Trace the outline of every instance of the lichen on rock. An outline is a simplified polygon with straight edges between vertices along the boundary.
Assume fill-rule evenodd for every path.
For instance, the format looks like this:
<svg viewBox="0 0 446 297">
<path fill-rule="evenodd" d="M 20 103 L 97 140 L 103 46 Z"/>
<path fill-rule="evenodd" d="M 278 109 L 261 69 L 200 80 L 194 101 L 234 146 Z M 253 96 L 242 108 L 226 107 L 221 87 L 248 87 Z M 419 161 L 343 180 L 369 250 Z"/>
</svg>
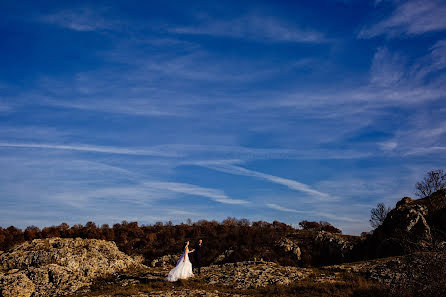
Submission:
<svg viewBox="0 0 446 297">
<path fill-rule="evenodd" d="M 4 271 L 0 276 L 0 288 L 1 296 L 41 296 L 64 295 L 73 293 L 82 288 L 90 286 L 95 279 L 109 276 L 115 273 L 133 268 L 140 268 L 144 266 L 119 250 L 114 242 L 92 239 L 73 239 L 51 238 L 49 239 L 38 239 L 21 244 L 9 251 L 0 254 L 0 270 Z M 14 272 L 6 275 L 6 271 Z"/>
</svg>

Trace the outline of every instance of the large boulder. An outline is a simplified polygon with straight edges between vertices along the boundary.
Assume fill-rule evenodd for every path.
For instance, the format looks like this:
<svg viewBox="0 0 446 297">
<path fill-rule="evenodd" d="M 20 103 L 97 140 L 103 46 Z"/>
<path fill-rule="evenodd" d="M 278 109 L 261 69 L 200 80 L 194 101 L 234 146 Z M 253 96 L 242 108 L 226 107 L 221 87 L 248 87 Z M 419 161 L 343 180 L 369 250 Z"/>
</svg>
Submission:
<svg viewBox="0 0 446 297">
<path fill-rule="evenodd" d="M 143 268 L 141 264 L 119 250 L 114 242 L 92 239 L 73 239 L 51 238 L 49 239 L 37 239 L 31 242 L 26 242 L 17 246 L 11 250 L 0 254 L 0 271 L 4 271 L 0 276 L 0 296 L 48 296 L 72 294 L 81 288 L 88 288 L 95 279 L 109 276 L 116 273 L 132 269 Z"/>
<path fill-rule="evenodd" d="M 301 250 L 297 242 L 293 240 L 286 238 L 282 238 L 276 243 L 277 247 L 284 251 L 284 252 L 292 254 L 295 258 L 296 260 L 300 261 L 301 259 Z"/>
<path fill-rule="evenodd" d="M 431 241 L 431 229 L 426 219 L 428 215 L 429 211 L 427 206 L 420 204 L 414 203 L 415 201 L 411 200 L 410 197 L 406 197 L 397 203 L 396 208 L 388 214 L 389 219 L 387 223 L 389 226 L 389 222 L 393 227 L 394 231 L 398 232 L 403 231 L 413 236 L 410 236 L 419 241 Z"/>
<path fill-rule="evenodd" d="M 442 248 L 443 244 L 446 240 L 446 190 L 440 190 L 425 198 L 421 199 L 413 199 L 409 197 L 405 197 L 396 203 L 396 207 L 389 212 L 382 225 L 375 229 L 371 235 L 363 242 L 355 248 L 356 259 L 394 256 Z"/>
<path fill-rule="evenodd" d="M 409 197 L 405 197 L 397 203 L 395 208 L 390 211 L 382 225 L 375 230 L 374 237 L 378 242 L 376 252 L 379 257 L 384 256 L 399 255 L 412 252 L 429 247 L 432 242 L 432 237 L 431 228 L 428 222 L 429 210 L 424 201 L 414 200 Z"/>
<path fill-rule="evenodd" d="M 344 235 L 332 233 L 324 231 L 319 231 L 316 236 L 314 241 L 313 252 L 313 257 L 318 259 L 319 264 L 330 264 L 341 263 L 347 261 L 354 246 L 354 242 Z"/>
</svg>

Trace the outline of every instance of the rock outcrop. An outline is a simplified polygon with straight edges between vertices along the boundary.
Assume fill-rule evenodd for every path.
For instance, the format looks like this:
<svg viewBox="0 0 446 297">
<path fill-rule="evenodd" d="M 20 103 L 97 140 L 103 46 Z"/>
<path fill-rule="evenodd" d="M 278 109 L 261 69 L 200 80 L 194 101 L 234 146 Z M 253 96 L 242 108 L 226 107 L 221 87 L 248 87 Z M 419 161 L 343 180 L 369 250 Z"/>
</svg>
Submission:
<svg viewBox="0 0 446 297">
<path fill-rule="evenodd" d="M 321 259 L 321 262 L 331 264 L 336 263 L 340 263 L 345 262 L 348 258 L 355 244 L 342 235 L 323 231 L 319 231 L 315 238 L 314 245 L 314 255 L 316 252 L 320 253 L 316 256 Z"/>
<path fill-rule="evenodd" d="M 21 244 L 9 251 L 0 254 L 0 296 L 51 296 L 71 294 L 82 288 L 89 287 L 95 279 L 106 277 L 112 274 L 134 268 L 143 268 L 143 266 L 131 257 L 119 251 L 114 242 L 91 239 L 73 239 L 51 238 L 49 239 L 38 239 Z"/>
<path fill-rule="evenodd" d="M 396 204 L 396 208 L 388 214 L 386 225 L 392 225 L 387 227 L 393 227 L 393 232 L 404 232 L 411 235 L 412 238 L 419 242 L 423 241 L 428 242 L 432 240 L 431 233 L 431 229 L 426 219 L 428 215 L 428 207 L 424 205 L 416 203 L 415 201 L 409 197 L 405 197 Z"/>
<path fill-rule="evenodd" d="M 300 261 L 301 259 L 301 250 L 297 242 L 287 238 L 283 238 L 279 240 L 276 245 L 285 252 L 287 253 L 291 253 L 296 259 L 296 260 Z"/>
<path fill-rule="evenodd" d="M 413 199 L 409 197 L 405 197 L 396 203 L 396 207 L 389 212 L 382 225 L 375 229 L 371 235 L 367 236 L 367 239 L 355 248 L 355 260 L 359 260 L 367 258 L 385 257 L 403 255 L 416 252 L 427 251 L 442 247 L 442 242 L 446 242 L 446 190 L 441 190 L 428 197 L 421 199 Z"/>
<path fill-rule="evenodd" d="M 405 291 L 418 292 L 418 295 L 409 294 L 408 296 L 446 296 L 446 286 L 444 282 L 446 271 L 446 253 L 442 252 L 421 252 L 402 256 L 383 258 L 371 260 L 324 267 L 322 268 L 334 272 L 349 272 L 361 274 L 366 278 L 392 287 L 395 292 Z"/>
</svg>

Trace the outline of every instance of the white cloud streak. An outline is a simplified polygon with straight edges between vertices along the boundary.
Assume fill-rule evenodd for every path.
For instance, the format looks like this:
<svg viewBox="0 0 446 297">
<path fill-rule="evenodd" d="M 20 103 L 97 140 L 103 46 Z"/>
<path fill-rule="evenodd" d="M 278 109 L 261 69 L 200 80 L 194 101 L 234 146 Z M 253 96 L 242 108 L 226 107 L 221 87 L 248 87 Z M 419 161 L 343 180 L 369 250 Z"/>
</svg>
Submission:
<svg viewBox="0 0 446 297">
<path fill-rule="evenodd" d="M 322 217 L 330 219 L 334 221 L 351 222 L 363 222 L 363 220 L 355 219 L 350 217 L 344 216 L 338 216 L 334 214 L 324 212 L 308 210 L 309 211 L 299 211 L 294 209 L 288 208 L 275 204 L 270 203 L 265 205 L 268 206 L 266 207 L 273 209 L 284 212 L 296 213 L 305 214 L 309 215 Z"/>
<path fill-rule="evenodd" d="M 433 146 L 431 147 L 420 147 L 412 149 L 405 153 L 404 152 L 404 156 L 417 155 L 425 155 L 433 153 L 441 153 L 445 151 L 446 151 L 446 146 Z"/>
<path fill-rule="evenodd" d="M 55 13 L 42 16 L 38 18 L 39 21 L 50 24 L 54 24 L 58 26 L 70 29 L 76 31 L 93 31 L 109 29 L 115 26 L 113 24 L 110 20 L 107 20 L 102 16 L 96 12 L 92 9 L 86 8 L 82 8 L 78 9 L 66 10 L 60 11 Z"/>
<path fill-rule="evenodd" d="M 112 100 L 114 99 L 102 100 L 98 98 L 94 100 L 77 100 L 76 102 L 50 99 L 43 102 L 42 103 L 46 105 L 65 108 L 74 109 L 93 111 L 140 116 L 160 117 L 165 116 L 184 116 L 188 113 L 185 109 L 177 106 L 175 110 L 166 108 L 157 103 L 147 99 L 127 99 L 125 104 L 120 100 Z"/>
<path fill-rule="evenodd" d="M 170 152 L 166 152 L 148 149 L 134 149 L 111 147 L 100 146 L 84 145 L 60 145 L 46 144 L 24 143 L 16 143 L 0 142 L 0 147 L 32 148 L 43 149 L 67 150 L 80 151 L 102 153 L 118 154 L 131 155 L 152 156 L 165 157 L 179 157 L 179 154 L 174 154 Z"/>
<path fill-rule="evenodd" d="M 255 15 L 250 15 L 227 20 L 214 20 L 205 22 L 195 26 L 174 27 L 169 29 L 170 32 L 181 34 L 202 35 L 206 35 L 219 37 L 242 38 L 265 42 L 265 41 L 282 42 L 313 43 L 318 43 L 327 42 L 328 40 L 322 33 L 312 30 L 303 30 L 295 27 L 289 24 L 282 23 L 273 18 Z"/>
<path fill-rule="evenodd" d="M 343 118 L 353 120 L 356 116 L 361 124 L 368 118 L 372 119 L 376 116 L 381 116 L 387 107 L 412 108 L 424 104 L 428 104 L 446 98 L 445 77 L 441 72 L 446 68 L 446 40 L 440 40 L 435 43 L 424 56 L 414 59 L 411 65 L 406 62 L 408 58 L 398 52 L 391 51 L 385 47 L 378 48 L 374 55 L 371 66 L 369 83 L 352 89 L 337 89 L 330 91 L 315 90 L 311 92 L 296 93 L 282 96 L 273 101 L 267 101 L 257 104 L 258 108 L 275 108 L 293 108 L 297 112 L 310 118 L 337 119 Z"/>
<path fill-rule="evenodd" d="M 234 199 L 226 195 L 223 191 L 215 189 L 207 188 L 185 183 L 165 182 L 160 182 L 153 181 L 149 182 L 145 182 L 144 185 L 145 186 L 152 188 L 165 190 L 184 194 L 200 196 L 209 198 L 217 202 L 227 204 L 247 204 L 249 201 L 238 199 Z"/>
<path fill-rule="evenodd" d="M 360 38 L 370 38 L 382 35 L 389 37 L 410 36 L 419 35 L 430 32 L 437 31 L 441 31 L 446 29 L 446 5 L 444 1 L 438 0 L 410 0 L 408 1 L 397 2 L 397 7 L 391 16 L 382 20 L 377 23 L 362 29 L 357 36 Z"/>
<path fill-rule="evenodd" d="M 308 211 L 300 211 L 293 209 L 287 208 L 273 203 L 269 203 L 265 205 L 272 209 L 273 209 L 285 212 L 300 213 L 308 213 Z"/>
<path fill-rule="evenodd" d="M 241 163 L 247 160 L 266 159 L 350 159 L 361 158 L 370 156 L 370 154 L 357 152 L 348 150 L 344 151 L 335 151 L 315 150 L 310 153 L 306 150 L 282 149 L 271 149 L 253 148 L 238 146 L 212 145 L 174 144 L 162 145 L 158 145 L 140 149 L 122 147 L 100 146 L 85 144 L 70 144 L 62 145 L 58 144 L 38 143 L 0 142 L 0 147 L 11 148 L 45 149 L 58 150 L 67 150 L 111 154 L 163 157 L 168 158 L 182 158 L 187 156 L 192 157 L 196 156 L 205 159 L 200 161 L 182 161 L 177 164 L 182 165 L 193 164 L 205 165 L 208 161 L 211 165 L 215 163 L 215 159 L 220 158 L 224 164 L 233 163 Z M 17 132 L 21 130 L 16 128 L 13 131 Z M 9 135 L 5 133 L 4 137 Z"/>
<path fill-rule="evenodd" d="M 283 185 L 291 189 L 309 194 L 318 199 L 323 200 L 330 200 L 331 198 L 328 194 L 320 192 L 314 189 L 307 185 L 293 180 L 271 175 L 247 169 L 237 166 L 225 164 L 200 164 L 201 166 L 226 173 L 238 175 L 254 177 L 259 179 L 266 180 L 270 182 L 278 184 Z M 198 162 L 197 165 L 200 165 Z"/>
</svg>

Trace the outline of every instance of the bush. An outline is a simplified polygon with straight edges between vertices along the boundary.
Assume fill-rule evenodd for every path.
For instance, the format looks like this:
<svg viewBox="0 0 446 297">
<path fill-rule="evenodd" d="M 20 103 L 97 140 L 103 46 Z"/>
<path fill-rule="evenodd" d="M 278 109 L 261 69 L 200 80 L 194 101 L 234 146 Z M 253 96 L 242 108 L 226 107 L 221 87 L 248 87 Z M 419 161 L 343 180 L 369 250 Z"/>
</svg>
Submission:
<svg viewBox="0 0 446 297">
<path fill-rule="evenodd" d="M 332 233 L 337 233 L 341 234 L 342 232 L 341 230 L 333 226 L 329 223 L 325 221 L 320 221 L 319 223 L 314 221 L 308 221 L 304 220 L 299 223 L 299 225 L 303 230 L 320 231 L 324 231 Z"/>
</svg>

